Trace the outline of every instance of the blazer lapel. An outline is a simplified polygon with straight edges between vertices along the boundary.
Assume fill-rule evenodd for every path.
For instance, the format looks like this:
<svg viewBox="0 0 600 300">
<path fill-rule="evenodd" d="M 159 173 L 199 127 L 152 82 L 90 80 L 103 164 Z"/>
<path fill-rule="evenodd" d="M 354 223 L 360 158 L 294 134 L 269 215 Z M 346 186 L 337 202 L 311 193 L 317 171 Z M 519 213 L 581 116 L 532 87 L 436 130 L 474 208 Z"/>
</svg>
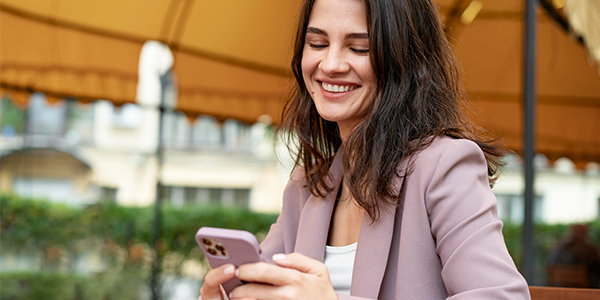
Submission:
<svg viewBox="0 0 600 300">
<path fill-rule="evenodd" d="M 396 214 L 396 206 L 386 203 L 380 203 L 380 219 L 376 222 L 372 223 L 369 215 L 365 212 L 363 219 L 354 263 L 351 290 L 351 295 L 373 299 L 377 299 L 379 294 L 390 253 L 391 245 L 394 234 Z"/>
<path fill-rule="evenodd" d="M 340 147 L 337 152 L 330 168 L 329 176 L 326 181 L 327 185 L 335 188 L 324 198 L 317 197 L 311 194 L 304 206 L 302 210 L 298 226 L 298 233 L 296 242 L 295 251 L 322 262 L 324 261 L 324 253 L 333 209 L 340 184 L 343 176 L 342 167 L 342 147 Z"/>
<path fill-rule="evenodd" d="M 380 206 L 381 212 L 379 221 L 372 224 L 368 214 L 364 215 L 354 264 L 352 282 L 351 295 L 374 299 L 378 298 L 379 291 L 382 283 L 387 264 L 394 231 L 394 225 L 396 213 L 396 206 L 382 202 Z M 308 198 L 302 210 L 298 226 L 298 233 L 296 241 L 295 251 L 319 261 L 323 262 L 326 243 L 333 209 L 343 175 L 342 168 L 342 150 L 341 146 L 332 163 L 330 170 L 330 176 L 326 181 L 329 186 L 333 186 L 334 190 L 324 198 L 316 197 L 312 195 Z"/>
</svg>

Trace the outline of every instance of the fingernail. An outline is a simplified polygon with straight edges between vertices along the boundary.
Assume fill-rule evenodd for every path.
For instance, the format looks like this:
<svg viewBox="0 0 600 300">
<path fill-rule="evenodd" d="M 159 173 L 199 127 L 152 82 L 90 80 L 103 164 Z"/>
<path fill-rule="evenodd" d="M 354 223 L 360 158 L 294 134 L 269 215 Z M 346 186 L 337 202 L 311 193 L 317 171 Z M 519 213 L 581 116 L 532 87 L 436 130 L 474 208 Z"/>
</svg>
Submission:
<svg viewBox="0 0 600 300">
<path fill-rule="evenodd" d="M 239 270 L 238 268 L 235 272 L 235 276 L 238 277 L 239 277 Z"/>
<path fill-rule="evenodd" d="M 224 269 L 224 273 L 225 275 L 229 275 L 233 273 L 235 270 L 234 266 L 232 265 Z"/>
<path fill-rule="evenodd" d="M 276 254 L 272 256 L 273 261 L 280 260 L 282 260 L 286 258 L 286 255 L 284 254 Z"/>
<path fill-rule="evenodd" d="M 228 295 L 228 298 L 231 299 L 232 299 L 232 293 L 231 291 Z"/>
</svg>

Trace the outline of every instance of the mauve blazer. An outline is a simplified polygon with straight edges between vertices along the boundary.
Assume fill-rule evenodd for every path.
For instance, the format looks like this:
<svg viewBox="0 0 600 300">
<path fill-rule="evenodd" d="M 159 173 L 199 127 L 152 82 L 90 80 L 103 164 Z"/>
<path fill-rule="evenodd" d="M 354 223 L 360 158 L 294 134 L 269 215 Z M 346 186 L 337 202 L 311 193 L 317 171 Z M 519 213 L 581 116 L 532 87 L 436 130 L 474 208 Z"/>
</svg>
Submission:
<svg viewBox="0 0 600 300">
<path fill-rule="evenodd" d="M 414 299 L 418 300 L 449 299 L 530 299 L 527 283 L 517 270 L 506 248 L 501 230 L 502 224 L 497 215 L 497 201 L 489 186 L 486 163 L 483 153 L 475 143 L 467 140 L 438 137 L 415 157 L 413 171 L 406 179 L 403 205 L 399 208 L 386 204 L 382 209 L 379 220 L 372 224 L 367 214 L 363 218 L 354 265 L 351 289 L 351 295 L 338 295 L 340 299 Z M 271 228 L 261 247 L 264 256 L 268 261 L 273 254 L 298 252 L 322 262 L 335 199 L 342 177 L 341 155 L 336 155 L 331 167 L 328 184 L 336 188 L 324 198 L 314 197 L 305 186 L 302 169 L 295 171 L 284 192 L 282 212 L 277 221 Z M 399 179 L 397 183 L 399 189 L 402 184 Z"/>
</svg>

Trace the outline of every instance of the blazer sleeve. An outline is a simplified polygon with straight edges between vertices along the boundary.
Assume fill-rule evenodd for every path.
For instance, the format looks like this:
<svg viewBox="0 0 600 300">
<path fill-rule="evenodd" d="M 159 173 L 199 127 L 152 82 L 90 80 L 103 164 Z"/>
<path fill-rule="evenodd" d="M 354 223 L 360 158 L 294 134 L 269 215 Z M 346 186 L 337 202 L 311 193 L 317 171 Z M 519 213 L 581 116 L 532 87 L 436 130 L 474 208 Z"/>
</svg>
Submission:
<svg viewBox="0 0 600 300">
<path fill-rule="evenodd" d="M 507 250 L 502 233 L 502 224 L 497 215 L 497 201 L 489 185 L 486 161 L 482 152 L 475 143 L 465 140 L 454 140 L 440 155 L 426 192 L 425 199 L 433 236 L 436 242 L 436 251 L 442 263 L 442 278 L 450 299 L 530 299 L 527 283 L 517 269 Z"/>
<path fill-rule="evenodd" d="M 282 222 L 280 213 L 276 223 L 272 224 L 269 231 L 267 235 L 263 241 L 260 246 L 261 250 L 261 254 L 263 261 L 273 264 L 272 257 L 275 254 L 280 253 L 284 253 L 283 234 Z"/>
<path fill-rule="evenodd" d="M 263 260 L 273 264 L 272 255 L 279 253 L 289 253 L 293 252 L 301 209 L 304 202 L 309 195 L 309 192 L 303 188 L 303 168 L 298 168 L 292 175 L 284 190 L 283 199 L 282 211 L 278 217 L 276 223 L 272 224 L 268 233 L 261 245 L 261 249 Z"/>
</svg>

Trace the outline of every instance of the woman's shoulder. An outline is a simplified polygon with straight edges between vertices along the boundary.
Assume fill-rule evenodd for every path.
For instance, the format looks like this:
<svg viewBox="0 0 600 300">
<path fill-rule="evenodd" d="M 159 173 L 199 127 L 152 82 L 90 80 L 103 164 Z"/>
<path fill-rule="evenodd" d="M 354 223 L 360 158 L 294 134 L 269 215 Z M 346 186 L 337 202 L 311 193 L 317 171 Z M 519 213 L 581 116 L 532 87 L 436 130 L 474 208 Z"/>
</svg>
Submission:
<svg viewBox="0 0 600 300">
<path fill-rule="evenodd" d="M 305 188 L 306 187 L 306 183 L 305 172 L 304 167 L 300 166 L 297 166 L 292 172 L 289 181 L 288 181 L 286 189 L 292 188 L 293 189 Z"/>
<path fill-rule="evenodd" d="M 466 139 L 457 139 L 445 136 L 435 136 L 429 145 L 416 154 L 413 160 L 413 172 L 424 172 L 433 171 L 439 168 L 449 168 L 455 164 L 468 161 L 476 165 L 480 165 L 487 169 L 485 157 L 480 147 L 473 141 Z"/>
<path fill-rule="evenodd" d="M 299 166 L 293 171 L 287 184 L 284 190 L 284 195 L 283 199 L 284 201 L 284 205 L 288 202 L 303 202 L 307 199 L 310 194 L 309 190 L 306 183 L 305 171 L 303 167 Z"/>
<path fill-rule="evenodd" d="M 467 155 L 476 155 L 480 154 L 483 159 L 484 157 L 483 152 L 479 146 L 473 141 L 466 139 L 458 139 L 445 136 L 438 136 L 430 138 L 434 140 L 432 140 L 429 145 L 420 151 L 416 156 L 416 160 L 429 161 L 445 158 L 460 157 Z"/>
</svg>

